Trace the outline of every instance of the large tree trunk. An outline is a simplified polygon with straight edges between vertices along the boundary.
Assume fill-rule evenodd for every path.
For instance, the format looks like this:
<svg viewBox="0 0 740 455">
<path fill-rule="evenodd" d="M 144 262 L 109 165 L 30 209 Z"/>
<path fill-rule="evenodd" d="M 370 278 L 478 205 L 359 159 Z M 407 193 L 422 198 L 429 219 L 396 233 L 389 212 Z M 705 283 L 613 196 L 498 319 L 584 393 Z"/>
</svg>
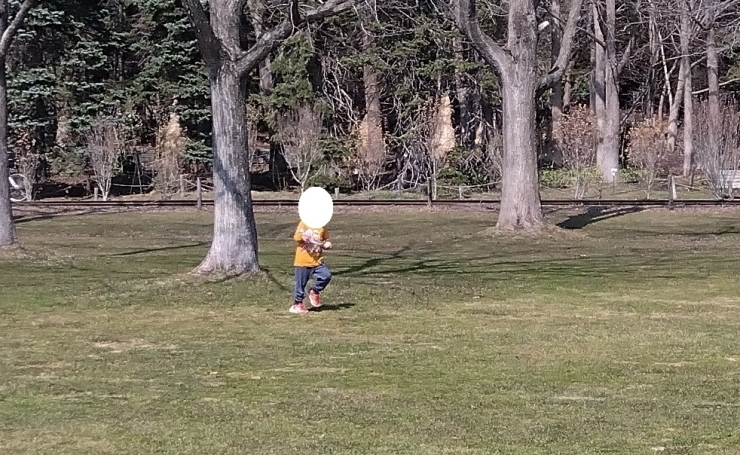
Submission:
<svg viewBox="0 0 740 455">
<path fill-rule="evenodd" d="M 213 133 L 214 224 L 212 244 L 205 258 L 195 270 L 196 273 L 224 272 L 230 274 L 236 274 L 259 271 L 256 225 L 252 208 L 246 112 L 246 88 L 245 71 L 240 71 L 234 58 L 240 46 L 240 2 L 233 0 L 215 0 L 211 2 L 210 25 L 214 42 L 204 53 L 209 69 Z"/>
<path fill-rule="evenodd" d="M 594 29 L 594 38 L 592 56 L 593 66 L 591 78 L 592 81 L 591 86 L 592 92 L 591 96 L 594 114 L 596 120 L 597 128 L 596 161 L 599 168 L 603 171 L 604 167 L 603 163 L 605 158 L 606 103 L 605 80 L 606 72 L 606 54 L 603 44 L 605 40 L 597 2 L 592 2 L 592 21 Z"/>
<path fill-rule="evenodd" d="M 0 56 L 0 246 L 6 246 L 14 244 L 17 239 L 15 227 L 13 222 L 12 211 L 10 200 L 8 146 L 8 134 L 7 121 L 8 117 L 7 104 L 7 86 L 5 66 L 5 59 Z M 0 34 L 6 27 L 5 20 L 0 17 Z"/>
<path fill-rule="evenodd" d="M 654 7 L 649 7 L 648 37 L 649 49 L 648 78 L 646 85 L 646 92 L 643 103 L 643 113 L 648 118 L 653 118 L 654 114 L 654 106 L 656 94 L 656 63 L 658 51 L 657 37 L 655 31 L 656 25 L 654 17 Z"/>
<path fill-rule="evenodd" d="M 668 128 L 667 135 L 669 153 L 674 153 L 677 137 L 679 112 L 681 105 L 684 100 L 684 91 L 686 88 L 686 82 L 687 74 L 690 79 L 690 67 L 687 67 L 684 57 L 688 55 L 688 48 L 690 28 L 689 29 L 688 14 L 686 0 L 683 0 L 681 7 L 680 32 L 680 46 L 682 55 L 679 72 L 675 96 L 670 107 Z"/>
<path fill-rule="evenodd" d="M 552 86 L 551 101 L 551 116 L 550 133 L 551 141 L 549 149 L 550 159 L 553 163 L 559 163 L 561 159 L 560 145 L 554 133 L 558 128 L 559 123 L 562 119 L 564 103 L 563 83 L 559 80 Z M 562 36 L 562 29 L 559 20 L 554 20 L 551 26 L 551 66 L 555 66 L 560 51 Z M 560 0 L 551 0 L 550 8 L 552 16 L 561 19 Z"/>
<path fill-rule="evenodd" d="M 684 140 L 684 152 L 683 173 L 684 177 L 688 177 L 691 172 L 693 164 L 693 113 L 692 74 L 690 52 L 690 41 L 691 25 L 689 15 L 689 5 L 688 0 L 683 0 L 682 5 L 680 35 L 680 44 L 682 57 L 681 64 L 684 74 L 684 126 L 683 130 Z"/>
<path fill-rule="evenodd" d="M 380 96 L 381 94 L 376 71 L 371 65 L 365 65 L 363 72 L 363 78 L 365 94 L 366 114 L 364 120 L 363 136 L 361 146 L 362 155 L 366 162 L 375 165 L 383 164 L 386 156 L 382 125 L 382 114 L 380 102 Z"/>
<path fill-rule="evenodd" d="M 458 107 L 458 119 L 460 143 L 462 147 L 472 147 L 476 140 L 477 125 L 474 119 L 474 111 L 473 92 L 464 74 L 455 73 L 455 79 L 456 95 Z M 465 61 L 466 59 L 462 42 L 462 38 L 456 37 L 453 41 L 455 56 L 459 61 Z"/>
<path fill-rule="evenodd" d="M 544 221 L 539 191 L 536 145 L 535 102 L 536 77 L 533 69 L 520 61 L 519 65 L 514 65 L 503 78 L 503 173 L 501 207 L 497 226 L 500 230 L 518 228 L 531 229 L 542 225 Z"/>
<path fill-rule="evenodd" d="M 475 0 L 454 0 L 457 23 L 487 63 L 498 70 L 501 79 L 503 94 L 503 116 L 504 138 L 502 195 L 501 208 L 497 225 L 497 229 L 531 229 L 541 227 L 545 222 L 540 201 L 537 162 L 536 131 L 535 127 L 536 111 L 535 107 L 538 91 L 551 88 L 563 75 L 568 65 L 581 5 L 581 0 L 572 1 L 557 63 L 541 80 L 537 75 L 537 32 L 538 28 L 534 1 L 528 0 L 509 0 L 507 42 L 505 49 L 483 33 L 477 20 Z"/>
<path fill-rule="evenodd" d="M 13 244 L 18 240 L 13 222 L 10 195 L 8 149 L 8 121 L 7 98 L 6 60 L 11 43 L 34 4 L 36 0 L 24 0 L 12 20 L 8 22 L 10 10 L 8 0 L 0 0 L 0 246 L 8 246 Z"/>
<path fill-rule="evenodd" d="M 715 24 L 711 24 L 707 36 L 707 45 L 706 49 L 707 63 L 708 95 L 708 108 L 709 112 L 708 133 L 708 140 L 710 151 L 710 156 L 714 156 L 718 153 L 719 141 L 719 133 L 718 128 L 721 123 L 719 93 L 718 70 L 718 52 L 716 42 Z"/>
<path fill-rule="evenodd" d="M 605 114 L 603 152 L 601 168 L 604 181 L 608 183 L 615 183 L 618 179 L 618 174 L 615 170 L 619 168 L 620 123 L 620 111 L 618 91 L 618 67 L 615 38 L 616 26 L 616 15 L 615 0 L 606 0 L 606 57 L 605 80 Z"/>
<path fill-rule="evenodd" d="M 536 115 L 536 90 L 539 82 L 537 76 L 537 28 L 535 12 L 531 1 L 512 1 L 509 6 L 508 45 L 512 58 L 501 62 L 500 68 L 502 77 L 504 146 L 501 206 L 497 225 L 498 229 L 532 229 L 542 226 L 545 222 L 541 206 L 537 162 Z"/>
<path fill-rule="evenodd" d="M 344 0 L 327 0 L 315 9 L 306 12 L 301 16 L 297 0 L 291 1 L 288 17 L 268 32 L 264 32 L 247 52 L 240 47 L 241 23 L 244 1 L 238 0 L 210 0 L 210 16 L 206 13 L 200 0 L 182 0 L 196 29 L 200 51 L 209 70 L 213 131 L 215 212 L 213 241 L 206 257 L 195 271 L 202 273 L 222 271 L 230 274 L 259 271 L 257 233 L 252 207 L 246 117 L 246 75 L 293 33 L 299 23 L 317 21 L 346 10 L 352 4 Z"/>
<path fill-rule="evenodd" d="M 683 91 L 685 87 L 685 71 L 684 66 L 682 63 L 679 72 L 675 94 L 670 105 L 667 133 L 667 139 L 668 151 L 672 154 L 675 150 L 676 139 L 677 137 L 679 112 L 683 101 Z"/>
<path fill-rule="evenodd" d="M 363 79 L 366 113 L 361 126 L 360 154 L 367 166 L 375 172 L 384 164 L 386 157 L 386 151 L 382 127 L 381 92 L 377 71 L 371 64 L 365 64 L 363 70 Z M 363 51 L 368 52 L 372 51 L 374 39 L 371 31 L 365 31 L 363 37 Z"/>
<path fill-rule="evenodd" d="M 213 240 L 209 252 L 196 271 L 203 273 L 218 271 L 233 273 L 255 272 L 260 270 L 258 263 L 258 243 L 256 226 L 252 206 L 247 143 L 247 132 L 244 102 L 246 98 L 246 85 L 235 69 L 226 64 L 210 78 L 213 118 L 214 156 L 213 167 L 215 202 Z"/>
</svg>

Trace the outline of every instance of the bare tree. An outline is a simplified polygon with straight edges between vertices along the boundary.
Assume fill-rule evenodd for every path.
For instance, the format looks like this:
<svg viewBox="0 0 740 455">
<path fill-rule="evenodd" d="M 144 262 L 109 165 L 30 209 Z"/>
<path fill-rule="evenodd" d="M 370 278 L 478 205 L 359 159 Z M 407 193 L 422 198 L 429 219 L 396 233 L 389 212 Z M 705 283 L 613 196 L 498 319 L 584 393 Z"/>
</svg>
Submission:
<svg viewBox="0 0 740 455">
<path fill-rule="evenodd" d="M 363 67 L 363 80 L 365 104 L 365 115 L 360 126 L 359 149 L 359 154 L 362 166 L 368 168 L 359 170 L 364 174 L 374 174 L 383 167 L 387 158 L 385 140 L 383 132 L 383 117 L 381 109 L 381 87 L 379 74 L 371 63 L 366 63 Z M 374 45 L 375 38 L 371 29 L 372 17 L 377 14 L 374 1 L 367 3 L 360 11 L 362 34 L 362 48 L 364 52 L 371 52 Z"/>
<path fill-rule="evenodd" d="M 740 164 L 740 115 L 737 104 L 729 100 L 719 104 L 716 108 L 719 112 L 713 112 L 712 102 L 708 100 L 695 103 L 693 117 L 695 121 L 694 128 L 694 142 L 696 146 L 696 158 L 707 182 L 717 198 L 721 198 L 732 193 L 731 185 Z"/>
<path fill-rule="evenodd" d="M 594 33 L 592 56 L 591 87 L 592 87 L 592 107 L 596 118 L 597 144 L 596 149 L 597 163 L 602 172 L 604 180 L 608 181 L 610 174 L 609 169 L 613 167 L 613 163 L 608 163 L 604 164 L 604 158 L 606 154 L 604 133 L 606 129 L 607 112 L 606 111 L 606 81 L 607 61 L 605 53 L 605 35 L 603 23 L 600 19 L 599 4 L 592 0 L 591 11 L 591 17 Z"/>
<path fill-rule="evenodd" d="M 497 227 L 501 229 L 533 229 L 545 224 L 539 191 L 535 113 L 535 104 L 538 93 L 550 88 L 561 79 L 570 59 L 572 46 L 581 7 L 581 0 L 573 0 L 564 31 L 559 55 L 551 70 L 542 77 L 538 77 L 537 44 L 538 25 L 536 21 L 535 1 L 529 0 L 510 0 L 508 10 L 507 43 L 503 48 L 482 31 L 476 15 L 476 0 L 454 0 L 457 24 L 486 62 L 496 70 L 500 76 L 503 94 L 504 159 L 503 166 L 502 199 Z"/>
<path fill-rule="evenodd" d="M 594 72 L 592 82 L 592 88 L 594 92 L 594 108 L 597 119 L 599 138 L 597 145 L 597 163 L 601 170 L 604 181 L 608 183 L 615 183 L 618 179 L 620 134 L 620 111 L 618 87 L 619 75 L 629 59 L 634 41 L 634 34 L 630 39 L 623 51 L 621 59 L 617 56 L 616 35 L 616 0 L 596 0 L 592 0 L 592 19 L 594 30 Z"/>
<path fill-rule="evenodd" d="M 87 149 L 96 184 L 101 191 L 103 200 L 107 200 L 110 192 L 112 180 L 115 174 L 120 158 L 124 152 L 127 143 L 125 134 L 121 126 L 108 119 L 98 121 L 92 125 L 86 133 Z"/>
<path fill-rule="evenodd" d="M 550 146 L 550 152 L 552 161 L 557 161 L 562 153 L 562 145 L 559 141 L 555 133 L 560 127 L 559 123 L 563 115 L 564 99 L 563 84 L 561 80 L 557 80 L 552 86 L 551 101 L 551 122 L 552 140 Z M 557 19 L 550 25 L 551 37 L 551 62 L 551 66 L 556 65 L 560 50 L 562 38 L 562 25 Z M 561 4 L 560 0 L 551 0 L 550 7 L 550 12 L 553 17 L 561 18 Z"/>
<path fill-rule="evenodd" d="M 313 106 L 304 105 L 290 110 L 286 113 L 279 115 L 277 123 L 277 134 L 283 148 L 283 155 L 290 168 L 292 176 L 300 185 L 303 192 L 311 176 L 317 169 L 322 156 L 322 152 L 319 145 L 319 141 L 321 137 L 323 122 L 323 115 Z"/>
<path fill-rule="evenodd" d="M 691 73 L 690 67 L 684 64 L 683 57 L 679 61 L 679 70 L 675 92 L 670 102 L 669 115 L 667 131 L 667 141 L 668 153 L 674 153 L 677 138 L 679 111 L 684 100 L 684 91 L 686 87 L 686 82 L 687 74 L 690 79 Z M 690 34 L 690 29 L 687 28 L 688 24 L 684 24 L 684 6 L 685 0 L 682 0 L 679 38 L 681 43 L 681 52 L 682 56 L 684 47 L 688 48 L 688 43 L 691 39 Z M 667 68 L 666 55 L 665 50 L 662 49 L 661 53 L 663 58 L 663 67 Z M 663 48 L 663 43 L 661 40 L 661 48 Z"/>
<path fill-rule="evenodd" d="M 265 30 L 250 49 L 246 50 L 241 47 L 242 29 L 242 15 L 245 4 L 244 0 L 211 0 L 209 4 L 210 16 L 206 13 L 200 0 L 182 0 L 195 27 L 200 50 L 209 72 L 212 104 L 214 192 L 215 196 L 213 240 L 209 252 L 194 272 L 207 273 L 219 271 L 235 274 L 259 271 L 257 231 L 252 206 L 247 133 L 245 76 L 294 32 L 300 23 L 315 21 L 340 13 L 353 5 L 352 0 L 328 0 L 316 8 L 302 12 L 297 0 L 291 0 L 284 20 L 271 30 Z"/>
<path fill-rule="evenodd" d="M 681 63 L 684 75 L 684 116 L 683 129 L 684 149 L 683 176 L 688 177 L 691 173 L 694 158 L 693 155 L 693 116 L 692 69 L 690 51 L 690 35 L 692 28 L 690 21 L 690 10 L 693 5 L 693 0 L 682 0 L 681 5 L 680 28 L 680 41 Z"/>
<path fill-rule="evenodd" d="M 35 0 L 24 0 L 14 18 L 8 23 L 10 9 L 8 0 L 0 0 L 0 246 L 6 246 L 14 244 L 17 240 L 16 230 L 13 221 L 10 195 L 8 149 L 8 125 L 6 63 L 8 52 L 17 32 L 31 9 L 35 5 Z"/>
<path fill-rule="evenodd" d="M 719 139 L 719 124 L 721 117 L 719 94 L 719 81 L 718 76 L 719 62 L 719 58 L 716 40 L 716 26 L 714 18 L 715 13 L 714 8 L 717 0 L 707 0 L 708 18 L 708 31 L 706 41 L 706 60 L 708 91 L 708 110 L 709 118 L 707 124 L 707 144 L 709 151 L 702 152 L 714 155 L 718 155 Z"/>
</svg>

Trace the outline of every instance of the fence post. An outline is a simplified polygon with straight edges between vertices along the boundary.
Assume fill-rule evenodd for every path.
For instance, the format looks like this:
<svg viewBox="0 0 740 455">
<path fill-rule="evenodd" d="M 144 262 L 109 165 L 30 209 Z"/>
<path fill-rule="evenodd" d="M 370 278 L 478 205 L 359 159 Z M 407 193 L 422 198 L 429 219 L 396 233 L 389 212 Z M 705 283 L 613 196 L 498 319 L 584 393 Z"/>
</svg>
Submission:
<svg viewBox="0 0 740 455">
<path fill-rule="evenodd" d="M 201 180 L 199 176 L 196 181 L 197 202 L 197 209 L 200 210 L 202 209 L 202 191 Z"/>
<path fill-rule="evenodd" d="M 94 188 L 94 201 L 98 201 L 99 189 L 100 188 L 96 185 Z"/>
<path fill-rule="evenodd" d="M 674 203 L 672 202 L 677 198 L 676 189 L 675 179 L 673 175 L 669 173 L 669 199 L 670 203 Z"/>
<path fill-rule="evenodd" d="M 462 200 L 463 198 L 463 193 L 462 186 L 460 186 L 458 187 L 459 199 Z"/>
<path fill-rule="evenodd" d="M 180 174 L 179 179 L 180 191 L 181 195 L 184 195 L 186 191 L 185 180 L 184 175 Z"/>
<path fill-rule="evenodd" d="M 334 198 L 337 199 L 338 199 L 339 195 L 339 187 L 335 187 L 334 190 Z"/>
</svg>

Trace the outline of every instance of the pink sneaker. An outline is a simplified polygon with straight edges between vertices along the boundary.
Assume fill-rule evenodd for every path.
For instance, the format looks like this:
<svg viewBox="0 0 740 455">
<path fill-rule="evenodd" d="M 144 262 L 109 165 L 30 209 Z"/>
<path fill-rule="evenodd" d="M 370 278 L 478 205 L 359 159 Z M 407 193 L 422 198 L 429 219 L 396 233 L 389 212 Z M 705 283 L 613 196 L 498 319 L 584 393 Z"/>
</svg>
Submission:
<svg viewBox="0 0 740 455">
<path fill-rule="evenodd" d="M 290 313 L 299 314 L 307 314 L 308 312 L 303 302 L 296 302 L 290 307 L 289 311 Z"/>
<path fill-rule="evenodd" d="M 308 294 L 310 303 L 312 307 L 318 308 L 322 305 L 320 299 L 319 293 L 315 292 L 314 290 L 310 290 Z"/>
</svg>

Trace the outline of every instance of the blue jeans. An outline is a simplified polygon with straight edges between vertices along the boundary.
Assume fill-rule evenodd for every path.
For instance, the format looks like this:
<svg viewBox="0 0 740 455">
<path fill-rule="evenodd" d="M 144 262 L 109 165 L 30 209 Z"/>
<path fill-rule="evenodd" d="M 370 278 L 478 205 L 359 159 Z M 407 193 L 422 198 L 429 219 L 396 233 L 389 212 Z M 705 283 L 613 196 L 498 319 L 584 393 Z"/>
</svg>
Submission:
<svg viewBox="0 0 740 455">
<path fill-rule="evenodd" d="M 312 275 L 315 277 L 315 281 L 314 285 L 311 289 L 318 293 L 324 290 L 328 285 L 332 277 L 330 270 L 324 263 L 316 267 L 295 267 L 295 281 L 294 302 L 302 302 L 305 297 L 305 289 L 308 282 Z"/>
</svg>

